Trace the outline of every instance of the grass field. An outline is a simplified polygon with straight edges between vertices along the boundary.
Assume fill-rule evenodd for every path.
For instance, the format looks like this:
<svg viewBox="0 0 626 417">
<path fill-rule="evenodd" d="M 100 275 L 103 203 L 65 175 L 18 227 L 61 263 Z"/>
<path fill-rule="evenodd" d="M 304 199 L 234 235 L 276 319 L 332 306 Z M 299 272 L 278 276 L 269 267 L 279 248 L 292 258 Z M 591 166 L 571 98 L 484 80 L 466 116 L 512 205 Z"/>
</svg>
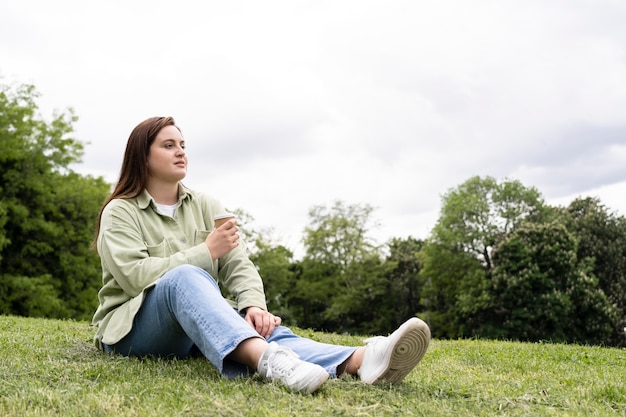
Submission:
<svg viewBox="0 0 626 417">
<path fill-rule="evenodd" d="M 402 384 L 391 386 L 368 386 L 351 377 L 330 380 L 312 396 L 295 394 L 255 377 L 230 381 L 223 379 L 209 363 L 201 358 L 180 360 L 132 359 L 103 355 L 92 344 L 93 329 L 85 322 L 61 321 L 0 316 L 0 416 L 370 416 L 626 416 L 626 349 L 550 344 L 534 344 L 472 340 L 447 341 L 433 340 L 424 359 Z M 299 334 L 326 342 L 359 345 L 363 337 L 345 336 L 294 329 Z"/>
</svg>

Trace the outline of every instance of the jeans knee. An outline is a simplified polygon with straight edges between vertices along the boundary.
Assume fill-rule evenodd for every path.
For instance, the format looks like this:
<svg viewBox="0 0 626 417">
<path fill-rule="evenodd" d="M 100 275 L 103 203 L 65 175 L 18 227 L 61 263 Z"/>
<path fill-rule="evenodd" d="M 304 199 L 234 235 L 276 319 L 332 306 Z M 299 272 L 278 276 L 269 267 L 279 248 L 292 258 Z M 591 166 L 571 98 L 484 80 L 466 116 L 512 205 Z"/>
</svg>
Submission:
<svg viewBox="0 0 626 417">
<path fill-rule="evenodd" d="M 217 288 L 219 288 L 216 281 L 208 272 L 201 268 L 190 264 L 184 264 L 175 267 L 165 274 L 162 279 L 164 281 L 169 281 L 174 284 L 181 282 L 187 283 L 187 285 L 193 282 L 204 282 L 208 281 Z"/>
<path fill-rule="evenodd" d="M 172 274 L 189 275 L 197 273 L 203 273 L 207 275 L 209 274 L 206 271 L 201 268 L 194 265 L 188 264 L 184 264 L 175 267 L 168 271 L 166 274 Z"/>
</svg>

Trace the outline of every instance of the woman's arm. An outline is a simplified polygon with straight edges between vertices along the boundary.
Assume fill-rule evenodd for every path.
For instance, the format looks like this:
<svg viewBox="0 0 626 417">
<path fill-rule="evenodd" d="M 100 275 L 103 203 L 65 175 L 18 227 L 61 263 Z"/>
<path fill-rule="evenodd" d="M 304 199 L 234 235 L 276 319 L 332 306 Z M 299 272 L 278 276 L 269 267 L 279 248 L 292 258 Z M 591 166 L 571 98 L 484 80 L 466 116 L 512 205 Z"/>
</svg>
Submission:
<svg viewBox="0 0 626 417">
<path fill-rule="evenodd" d="M 208 248 L 203 242 L 172 254 L 166 239 L 159 239 L 158 228 L 156 224 L 152 225 L 158 218 L 139 211 L 132 201 L 122 200 L 114 200 L 104 209 L 102 217 L 100 235 L 98 239 L 98 249 L 103 265 L 111 274 L 120 286 L 129 296 L 133 297 L 141 293 L 144 288 L 155 281 L 168 271 L 177 266 L 185 264 L 191 264 L 202 268 L 211 273 L 213 269 L 213 263 Z M 145 236 L 150 230 L 158 236 Z M 155 245 L 149 246 L 147 241 L 157 241 Z"/>
</svg>

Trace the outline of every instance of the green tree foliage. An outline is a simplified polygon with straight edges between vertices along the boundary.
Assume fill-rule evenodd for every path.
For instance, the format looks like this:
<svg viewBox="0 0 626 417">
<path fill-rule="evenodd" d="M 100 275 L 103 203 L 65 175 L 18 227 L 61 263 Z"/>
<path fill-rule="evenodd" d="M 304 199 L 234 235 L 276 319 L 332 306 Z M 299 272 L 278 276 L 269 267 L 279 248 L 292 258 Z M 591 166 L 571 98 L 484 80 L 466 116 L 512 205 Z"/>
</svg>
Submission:
<svg viewBox="0 0 626 417">
<path fill-rule="evenodd" d="M 419 276 L 423 286 L 423 303 L 424 311 L 420 311 L 419 316 L 425 317 L 431 326 L 432 337 L 447 338 L 456 338 L 471 335 L 471 331 L 466 328 L 481 322 L 479 314 L 491 307 L 492 301 L 489 290 L 490 284 L 483 264 L 476 256 L 453 245 L 447 245 L 433 241 L 427 241 L 419 254 L 419 258 L 422 266 Z"/>
<path fill-rule="evenodd" d="M 293 323 L 298 326 L 320 330 L 334 330 L 339 325 L 333 320 L 328 318 L 325 312 L 330 306 L 334 297 L 342 288 L 337 278 L 337 269 L 335 265 L 306 258 L 295 264 L 295 284 L 293 290 L 289 297 L 290 310 L 292 314 Z"/>
<path fill-rule="evenodd" d="M 311 223 L 309 227 L 305 228 L 303 241 L 306 251 L 305 258 L 336 265 L 341 273 L 348 269 L 351 264 L 368 258 L 370 254 L 379 250 L 368 235 L 370 228 L 379 225 L 372 217 L 374 208 L 366 204 L 360 205 L 349 205 L 337 200 L 332 207 L 316 206 L 309 211 L 309 216 Z M 344 280 L 351 280 L 349 276 L 343 274 Z"/>
<path fill-rule="evenodd" d="M 577 255 L 579 259 L 589 258 L 593 259 L 593 271 L 599 282 L 599 286 L 607 296 L 609 300 L 617 309 L 617 318 L 613 326 L 613 331 L 607 340 L 610 345 L 626 345 L 626 340 L 623 330 L 626 326 L 626 218 L 611 213 L 597 198 L 581 198 L 573 201 L 565 210 L 564 219 L 569 230 L 577 235 L 579 242 Z"/>
<path fill-rule="evenodd" d="M 293 253 L 283 245 L 273 245 L 258 239 L 256 245 L 258 249 L 251 257 L 263 279 L 267 301 L 268 309 L 282 317 L 285 321 L 289 321 L 291 317 L 289 302 L 289 296 L 294 282 L 293 259 Z"/>
<path fill-rule="evenodd" d="M 231 210 L 235 215 L 244 241 L 252 261 L 263 279 L 267 305 L 269 310 L 282 317 L 285 322 L 289 322 L 292 316 L 289 307 L 289 294 L 295 284 L 293 253 L 283 245 L 276 243 L 273 238 L 273 229 L 258 229 L 253 226 L 254 219 L 251 214 L 242 209 Z"/>
<path fill-rule="evenodd" d="M 423 268 L 420 274 L 425 286 L 423 303 L 429 305 L 424 314 L 432 320 L 433 334 L 438 337 L 457 337 L 472 334 L 474 328 L 480 324 L 483 316 L 488 315 L 492 302 L 490 273 L 493 267 L 491 253 L 494 247 L 524 219 L 540 217 L 546 209 L 540 194 L 536 189 L 523 186 L 519 181 L 508 180 L 500 182 L 490 177 L 481 178 L 477 176 L 469 179 L 457 188 L 451 190 L 443 197 L 440 216 L 421 254 Z"/>
<path fill-rule="evenodd" d="M 380 313 L 387 318 L 386 332 L 390 332 L 407 319 L 414 316 L 419 311 L 424 309 L 420 303 L 422 296 L 422 284 L 419 280 L 419 273 L 421 269 L 419 254 L 424 245 L 424 241 L 411 237 L 405 239 L 394 238 L 388 243 L 389 253 L 386 259 L 386 267 L 384 273 L 388 288 L 384 298 L 381 302 L 383 309 Z"/>
<path fill-rule="evenodd" d="M 370 228 L 375 222 L 372 216 L 373 208 L 368 205 L 347 205 L 337 200 L 332 207 L 316 206 L 309 211 L 311 225 L 305 229 L 304 243 L 305 247 L 305 256 L 297 267 L 297 280 L 291 303 L 295 316 L 301 326 L 334 331 L 363 330 L 362 324 L 378 328 L 381 324 L 372 322 L 375 318 L 372 313 L 373 307 L 385 293 L 387 285 L 382 274 L 383 262 L 379 248 L 368 235 Z"/>
<path fill-rule="evenodd" d="M 529 222 L 513 231 L 494 251 L 495 268 L 493 274 L 495 306 L 491 330 L 498 329 L 499 334 L 485 334 L 489 337 L 500 336 L 516 340 L 539 341 L 601 343 L 612 333 L 616 312 L 599 286 L 588 258 L 578 259 L 578 240 L 564 225 L 555 222 L 539 224 Z"/>
<path fill-rule="evenodd" d="M 2 261 L 2 252 L 3 248 L 7 246 L 10 242 L 8 237 L 6 236 L 5 227 L 9 219 L 8 214 L 8 205 L 3 198 L 0 202 L 0 261 Z M 4 189 L 3 188 L 2 184 L 0 184 L 0 190 Z"/>
<path fill-rule="evenodd" d="M 0 92 L 0 139 L 5 150 L 0 157 L 0 313 L 36 316 L 85 318 L 94 312 L 96 300 L 96 293 L 100 278 L 98 257 L 90 248 L 96 216 L 100 205 L 109 190 L 109 185 L 102 180 L 78 175 L 70 169 L 70 164 L 79 162 L 83 152 L 83 144 L 71 137 L 73 123 L 77 120 L 70 109 L 67 114 L 56 114 L 50 122 L 41 119 L 37 112 L 36 99 L 38 95 L 33 86 L 24 85 L 16 87 L 3 86 Z"/>
<path fill-rule="evenodd" d="M 480 177 L 476 176 L 469 179 L 458 187 L 449 191 L 443 198 L 443 202 L 440 217 L 433 231 L 433 241 L 469 253 L 480 259 L 488 270 L 492 268 L 491 251 L 496 244 L 503 238 L 521 221 L 530 216 L 536 216 L 543 212 L 544 208 L 543 200 L 539 192 L 533 187 L 525 187 L 521 182 L 514 180 L 507 180 L 499 182 L 491 177 Z"/>
<path fill-rule="evenodd" d="M 595 199 L 576 200 L 566 209 L 546 207 L 535 188 L 527 188 L 517 181 L 497 181 L 491 178 L 474 177 L 444 196 L 440 218 L 421 252 L 424 316 L 430 320 L 434 336 L 451 338 L 474 336 L 523 340 L 547 340 L 567 342 L 623 344 L 624 313 L 626 234 L 624 219 L 609 214 Z"/>
</svg>

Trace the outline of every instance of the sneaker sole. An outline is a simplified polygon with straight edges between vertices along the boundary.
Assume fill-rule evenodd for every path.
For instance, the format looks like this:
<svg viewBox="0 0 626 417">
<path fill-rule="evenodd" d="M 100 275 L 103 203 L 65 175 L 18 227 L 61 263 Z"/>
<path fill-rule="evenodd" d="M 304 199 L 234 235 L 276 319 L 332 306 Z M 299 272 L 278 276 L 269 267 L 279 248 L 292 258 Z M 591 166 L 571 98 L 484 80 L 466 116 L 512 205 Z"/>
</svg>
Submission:
<svg viewBox="0 0 626 417">
<path fill-rule="evenodd" d="M 374 384 L 390 383 L 395 384 L 401 382 L 419 362 L 423 357 L 427 351 L 431 336 L 430 330 L 427 324 L 418 318 L 412 318 L 407 321 L 394 332 L 393 336 L 396 340 L 391 342 L 394 346 L 390 349 L 391 353 L 389 357 L 384 359 L 379 375 L 367 382 Z"/>
</svg>

